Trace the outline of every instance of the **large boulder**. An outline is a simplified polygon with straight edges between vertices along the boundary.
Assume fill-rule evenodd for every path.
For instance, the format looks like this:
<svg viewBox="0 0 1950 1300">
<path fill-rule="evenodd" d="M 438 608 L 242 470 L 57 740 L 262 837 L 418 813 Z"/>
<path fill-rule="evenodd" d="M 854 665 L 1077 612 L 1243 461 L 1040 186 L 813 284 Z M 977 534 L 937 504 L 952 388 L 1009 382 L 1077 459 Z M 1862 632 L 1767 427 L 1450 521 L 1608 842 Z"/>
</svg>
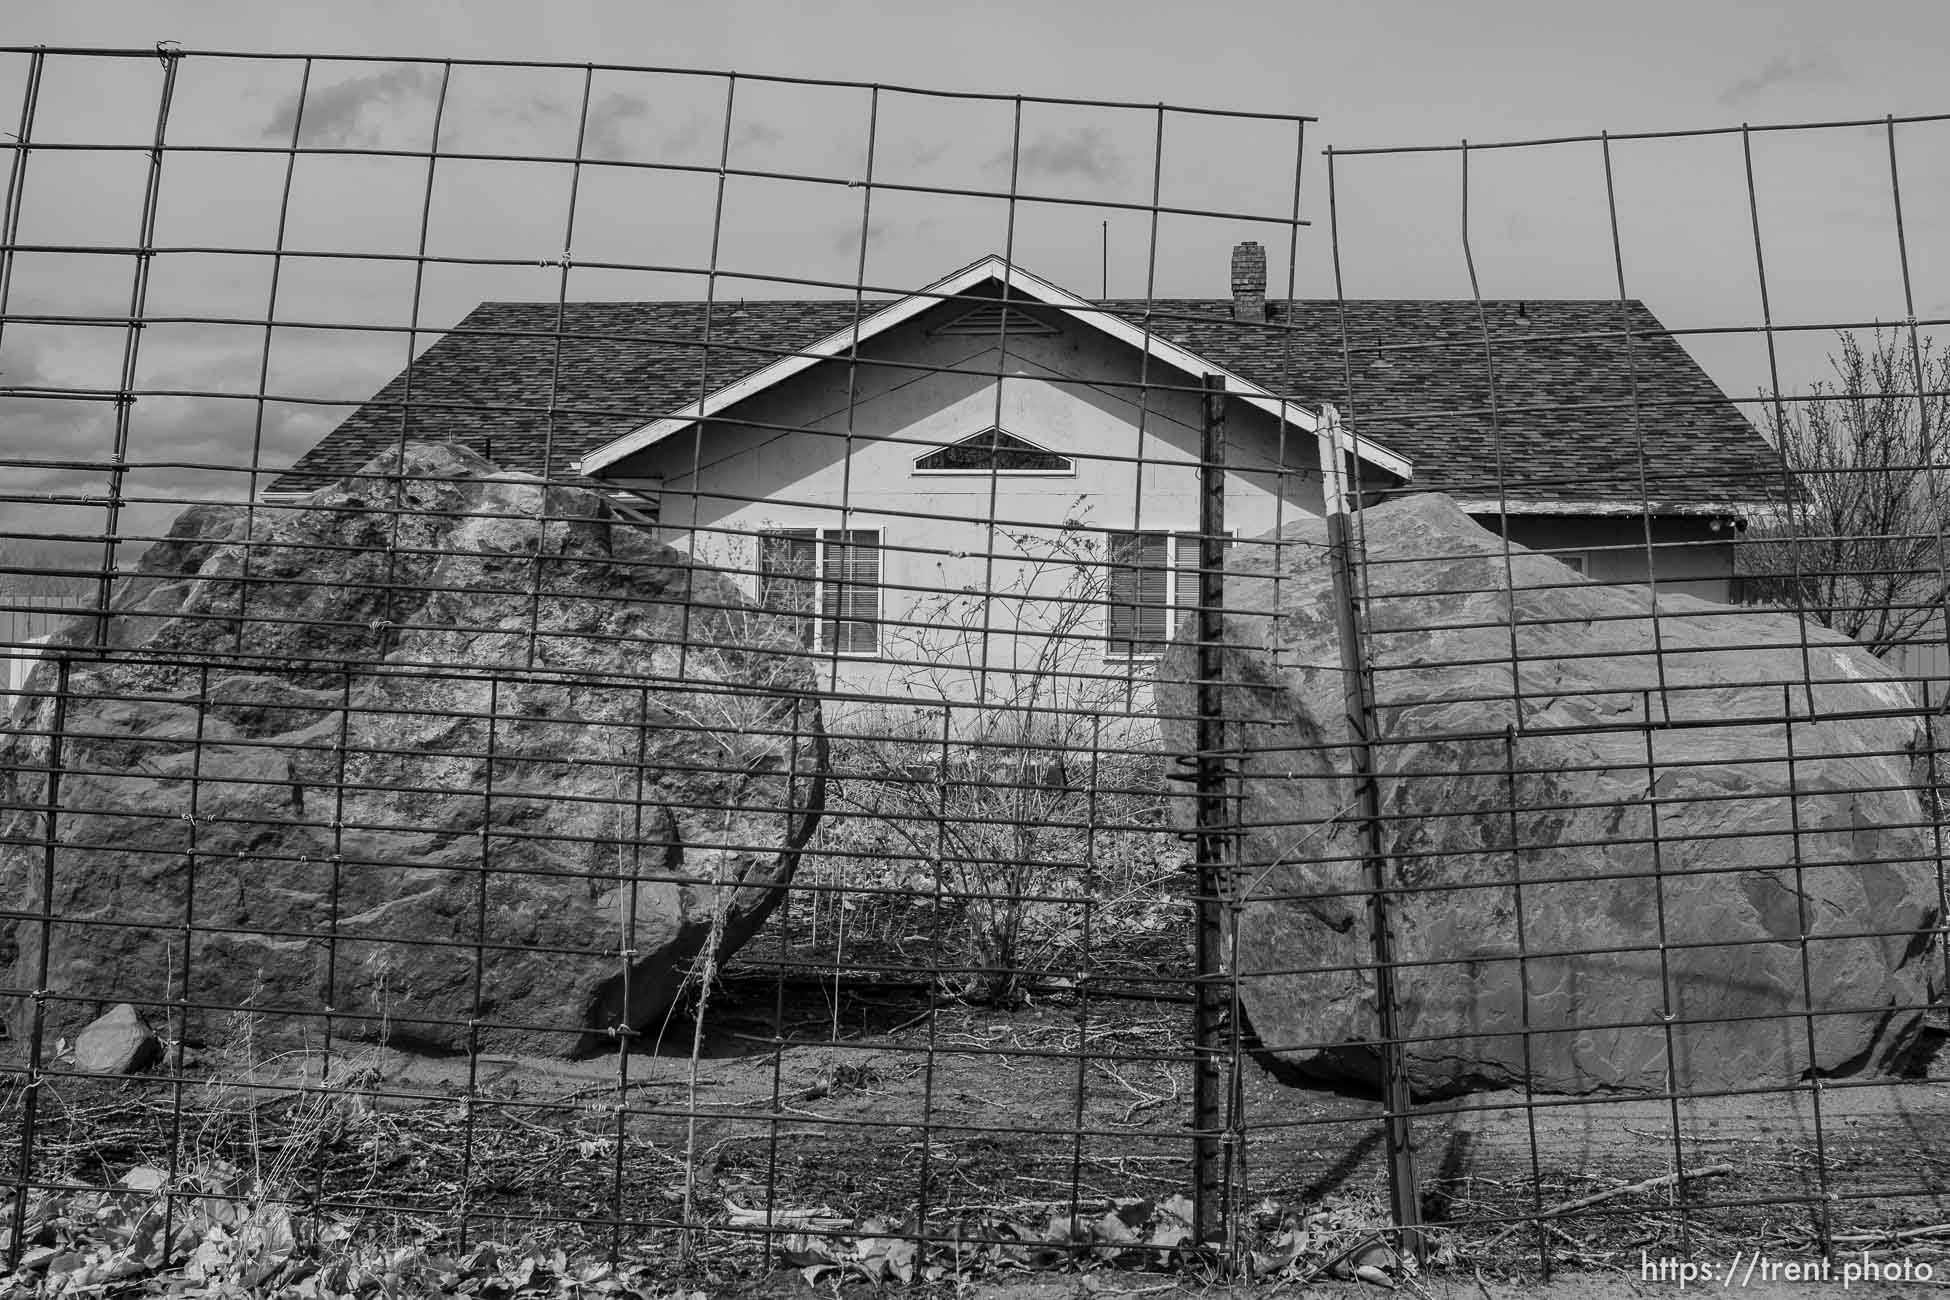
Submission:
<svg viewBox="0 0 1950 1300">
<path fill-rule="evenodd" d="M 1853 642 L 1787 614 L 1660 593 L 1655 620 L 1646 587 L 1590 584 L 1555 559 L 1501 543 L 1444 497 L 1418 494 L 1356 515 L 1367 558 L 1361 577 L 1378 719 L 1375 761 L 1411 1086 L 1422 1097 L 1524 1083 L 1548 1091 L 1732 1089 L 1891 1068 L 1911 1044 L 1936 989 L 1938 894 L 1928 818 L 1919 799 L 1920 724 L 1905 686 Z M 1309 1075 L 1373 1083 L 1379 1076 L 1370 918 L 1324 521 L 1289 528 L 1280 547 L 1240 546 L 1227 566 L 1223 696 L 1228 749 L 1240 754 L 1241 857 L 1225 889 L 1237 903 L 1237 968 L 1252 1028 L 1275 1055 Z M 1194 750 L 1194 655 L 1189 624 L 1163 661 L 1156 701 L 1170 749 Z"/>
<path fill-rule="evenodd" d="M 615 1043 L 618 1025 L 654 1034 L 705 953 L 725 957 L 755 931 L 781 896 L 823 805 L 825 746 L 814 689 L 794 628 L 750 606 L 732 582 L 618 517 L 599 494 L 499 470 L 458 446 L 414 444 L 290 507 L 201 506 L 188 510 L 121 584 L 98 650 L 94 620 L 78 619 L 59 630 L 9 731 L 0 730 L 0 893 L 21 919 L 0 922 L 0 976 L 16 995 L 39 987 L 45 935 L 47 1041 L 117 1002 L 148 1009 L 184 998 L 190 1038 L 225 1033 L 226 1007 L 255 1012 L 257 1028 L 317 1040 L 331 1010 L 336 1033 L 438 1051 L 467 1049 L 472 1019 L 482 1050 L 581 1054 Z M 25 996 L 6 1014 L 18 1039 L 30 1024 Z M 53 697 L 65 662 L 66 700 Z"/>
</svg>

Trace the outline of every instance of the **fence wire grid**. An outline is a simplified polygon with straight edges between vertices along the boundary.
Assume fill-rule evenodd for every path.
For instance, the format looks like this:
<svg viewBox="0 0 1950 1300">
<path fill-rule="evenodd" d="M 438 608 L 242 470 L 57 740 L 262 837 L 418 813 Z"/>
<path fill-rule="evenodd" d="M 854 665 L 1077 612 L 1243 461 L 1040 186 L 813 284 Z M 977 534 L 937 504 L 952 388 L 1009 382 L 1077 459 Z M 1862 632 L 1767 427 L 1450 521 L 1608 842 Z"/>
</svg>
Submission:
<svg viewBox="0 0 1950 1300">
<path fill-rule="evenodd" d="M 1933 1276 L 1945 1245 L 1942 713 L 1946 684 L 1941 429 L 1950 374 L 1929 333 L 1950 317 L 1945 116 L 1383 149 L 1326 149 L 1314 118 L 634 67 L 262 55 L 0 48 L 0 92 L 16 102 L 0 234 L 0 618 L 9 668 L 0 737 L 0 1253 L 21 1284 L 51 1288 L 190 1277 L 347 1295 L 380 1279 L 738 1280 L 790 1265 L 812 1278 L 923 1283 L 1104 1267 L 1400 1284 L 1757 1257 Z M 1807 177 L 1847 179 L 1848 209 L 1809 211 Z"/>
</svg>

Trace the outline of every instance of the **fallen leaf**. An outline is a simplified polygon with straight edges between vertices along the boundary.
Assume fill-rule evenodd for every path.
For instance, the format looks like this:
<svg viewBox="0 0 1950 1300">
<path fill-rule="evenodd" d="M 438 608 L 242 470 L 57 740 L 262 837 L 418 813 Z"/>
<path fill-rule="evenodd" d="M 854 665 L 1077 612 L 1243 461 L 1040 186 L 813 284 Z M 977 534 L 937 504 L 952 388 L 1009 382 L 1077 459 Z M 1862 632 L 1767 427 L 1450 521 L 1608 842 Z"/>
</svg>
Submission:
<svg viewBox="0 0 1950 1300">
<path fill-rule="evenodd" d="M 781 1260 L 789 1267 L 802 1268 L 834 1265 L 836 1262 L 830 1248 L 832 1243 L 828 1239 L 814 1238 L 802 1232 L 788 1236 L 781 1241 L 779 1247 Z"/>
<path fill-rule="evenodd" d="M 1143 1222 L 1139 1219 L 1135 1225 L 1119 1210 L 1113 1210 L 1086 1224 L 1087 1233 L 1079 1235 L 1095 1241 L 1094 1255 L 1107 1262 L 1116 1260 L 1130 1248 L 1143 1243 L 1136 1226 Z"/>
<path fill-rule="evenodd" d="M 239 1231 L 236 1241 L 236 1254 L 242 1266 L 240 1280 L 245 1287 L 254 1287 L 276 1272 L 290 1257 L 295 1249 L 295 1242 L 288 1212 L 281 1206 L 261 1207 Z"/>
<path fill-rule="evenodd" d="M 51 1245 L 36 1245 L 31 1249 L 20 1254 L 20 1273 L 32 1273 L 38 1269 L 45 1269 L 50 1260 L 60 1256 L 60 1249 Z"/>
<path fill-rule="evenodd" d="M 128 1171 L 119 1181 L 118 1185 L 131 1191 L 147 1193 L 158 1192 L 168 1185 L 168 1176 L 165 1170 L 150 1166 L 138 1166 Z"/>
<path fill-rule="evenodd" d="M 1156 1220 L 1148 1240 L 1149 1245 L 1160 1248 L 1175 1249 L 1190 1243 L 1192 1239 L 1191 1221 L 1194 1211 L 1189 1198 L 1179 1195 L 1167 1199 L 1157 1207 Z"/>
<path fill-rule="evenodd" d="M 1353 1272 L 1356 1279 L 1390 1290 L 1396 1289 L 1396 1284 L 1388 1274 L 1379 1268 L 1372 1265 L 1363 1264 L 1356 1267 Z"/>
<path fill-rule="evenodd" d="M 492 1242 L 484 1242 L 479 1244 L 458 1264 L 462 1269 L 472 1273 L 494 1273 L 500 1271 L 500 1252 L 502 1248 Z M 333 1229 L 342 1229 L 342 1225 L 334 1224 Z M 348 1230 L 344 1235 L 350 1235 Z"/>
<path fill-rule="evenodd" d="M 918 1246 L 912 1239 L 892 1239 L 885 1254 L 888 1267 L 897 1281 L 910 1284 L 915 1278 L 918 1258 Z"/>
<path fill-rule="evenodd" d="M 1304 1227 L 1294 1226 L 1288 1228 L 1272 1241 L 1265 1250 L 1255 1251 L 1251 1255 L 1255 1276 L 1269 1277 L 1289 1269 L 1308 1249 L 1313 1237 Z"/>
<path fill-rule="evenodd" d="M 86 1266 L 86 1256 L 73 1251 L 54 1252 L 45 1262 L 45 1270 L 51 1283 L 54 1279 L 76 1272 Z"/>
</svg>

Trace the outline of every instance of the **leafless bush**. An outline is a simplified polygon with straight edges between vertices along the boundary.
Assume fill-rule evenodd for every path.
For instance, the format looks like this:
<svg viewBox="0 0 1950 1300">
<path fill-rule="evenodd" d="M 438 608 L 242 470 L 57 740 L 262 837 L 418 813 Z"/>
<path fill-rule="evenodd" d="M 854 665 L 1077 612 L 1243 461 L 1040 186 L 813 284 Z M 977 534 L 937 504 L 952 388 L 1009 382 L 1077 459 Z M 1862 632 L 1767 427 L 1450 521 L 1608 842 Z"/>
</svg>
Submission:
<svg viewBox="0 0 1950 1300">
<path fill-rule="evenodd" d="M 1002 1006 L 1021 1002 L 1037 982 L 1069 979 L 1083 958 L 1087 908 L 1100 924 L 1106 901 L 1125 904 L 1116 924 L 1167 928 L 1156 903 L 1179 846 L 1162 832 L 1162 758 L 1131 747 L 1130 680 L 1104 673 L 1102 637 L 1093 628 L 1107 589 L 1102 542 L 1078 526 L 1047 533 L 1004 533 L 992 592 L 944 593 L 922 603 L 892 636 L 897 660 L 909 666 L 907 688 L 922 704 L 904 719 L 840 743 L 835 752 L 836 812 L 822 840 L 828 853 L 851 859 L 851 881 L 938 898 L 952 911 L 960 953 L 951 961 L 957 993 Z"/>
<path fill-rule="evenodd" d="M 1791 478 L 1777 521 L 1756 528 L 1739 554 L 1743 599 L 1801 610 L 1820 623 L 1859 641 L 1878 656 L 1920 637 L 1938 620 L 1946 594 L 1942 517 L 1950 502 L 1950 472 L 1942 464 L 1942 443 L 1950 417 L 1950 358 L 1925 337 L 1912 349 L 1909 333 L 1878 334 L 1869 349 L 1850 333 L 1841 336 L 1841 353 L 1830 358 L 1834 378 L 1813 383 L 1808 400 L 1771 407 L 1766 429 L 1782 455 Z"/>
</svg>

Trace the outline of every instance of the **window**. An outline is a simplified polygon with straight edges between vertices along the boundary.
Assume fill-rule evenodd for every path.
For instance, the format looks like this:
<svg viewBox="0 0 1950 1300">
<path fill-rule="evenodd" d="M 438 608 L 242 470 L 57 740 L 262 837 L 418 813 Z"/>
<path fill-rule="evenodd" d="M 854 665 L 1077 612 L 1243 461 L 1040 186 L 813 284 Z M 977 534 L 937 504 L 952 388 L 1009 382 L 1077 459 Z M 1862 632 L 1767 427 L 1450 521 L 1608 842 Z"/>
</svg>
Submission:
<svg viewBox="0 0 1950 1300">
<path fill-rule="evenodd" d="M 761 532 L 759 539 L 759 564 L 758 603 L 768 609 L 799 614 L 798 637 L 802 644 L 812 645 L 812 612 L 817 606 L 818 537 L 815 529 L 792 529 Z"/>
<path fill-rule="evenodd" d="M 1182 617 L 1196 608 L 1198 595 L 1200 535 L 1195 532 L 1146 531 L 1110 533 L 1108 540 L 1109 573 L 1107 603 L 1107 652 L 1113 656 L 1146 656 L 1160 653 Z"/>
<path fill-rule="evenodd" d="M 879 652 L 881 529 L 815 529 L 766 530 L 759 538 L 759 602 L 763 607 L 798 614 L 799 638 L 806 647 L 845 655 L 871 655 Z"/>
<path fill-rule="evenodd" d="M 1074 474 L 1074 461 L 999 428 L 992 428 L 919 456 L 914 464 L 916 474 Z"/>
</svg>

